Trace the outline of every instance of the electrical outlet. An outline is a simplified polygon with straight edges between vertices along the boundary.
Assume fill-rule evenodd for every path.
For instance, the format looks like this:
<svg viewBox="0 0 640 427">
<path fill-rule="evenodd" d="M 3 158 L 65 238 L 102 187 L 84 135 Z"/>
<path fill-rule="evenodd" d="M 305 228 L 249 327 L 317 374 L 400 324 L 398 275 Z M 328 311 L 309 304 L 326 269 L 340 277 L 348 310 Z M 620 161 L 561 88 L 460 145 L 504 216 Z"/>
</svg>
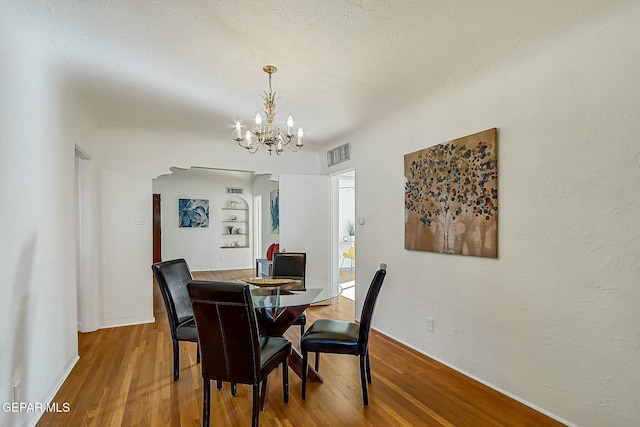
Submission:
<svg viewBox="0 0 640 427">
<path fill-rule="evenodd" d="M 21 382 L 19 381 L 15 383 L 15 384 L 13 387 L 13 402 L 20 402 L 21 400 Z"/>
<path fill-rule="evenodd" d="M 434 320 L 431 318 L 427 318 L 427 331 L 433 333 L 434 331 Z"/>
</svg>

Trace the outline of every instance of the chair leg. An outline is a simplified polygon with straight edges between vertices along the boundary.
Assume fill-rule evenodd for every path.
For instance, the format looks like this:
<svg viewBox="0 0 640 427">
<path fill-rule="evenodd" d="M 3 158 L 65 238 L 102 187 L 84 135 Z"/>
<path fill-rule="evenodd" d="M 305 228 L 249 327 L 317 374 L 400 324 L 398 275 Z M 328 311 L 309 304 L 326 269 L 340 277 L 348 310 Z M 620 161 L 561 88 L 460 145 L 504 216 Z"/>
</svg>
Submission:
<svg viewBox="0 0 640 427">
<path fill-rule="evenodd" d="M 232 396 L 236 396 L 237 394 L 237 383 L 232 383 L 231 386 L 231 392 Z"/>
<path fill-rule="evenodd" d="M 346 259 L 347 258 L 343 256 L 343 257 L 340 268 L 341 270 L 343 267 L 343 265 Z"/>
<path fill-rule="evenodd" d="M 366 369 L 366 355 L 361 353 L 360 358 L 360 369 L 361 379 L 363 398 L 364 405 L 368 405 L 368 394 L 367 390 Z"/>
<path fill-rule="evenodd" d="M 260 394 L 260 384 L 253 384 L 253 391 L 252 414 L 252 427 L 258 427 L 259 425 L 260 399 L 261 401 Z"/>
<path fill-rule="evenodd" d="M 288 358 L 285 358 L 282 363 L 282 370 L 283 392 L 283 398 L 285 403 L 288 403 L 289 397 L 289 389 L 288 368 Z"/>
<path fill-rule="evenodd" d="M 268 387 L 268 375 L 262 382 L 262 384 L 260 392 L 260 405 L 259 407 L 260 411 L 264 411 L 264 410 L 266 403 Z"/>
<path fill-rule="evenodd" d="M 216 382 L 216 386 L 218 390 L 221 390 L 223 386 L 222 382 L 221 380 L 217 380 Z"/>
<path fill-rule="evenodd" d="M 305 329 L 305 325 L 303 324 L 301 324 L 300 327 L 301 331 L 300 333 L 300 337 L 302 337 L 304 333 Z"/>
<path fill-rule="evenodd" d="M 372 379 L 371 374 L 370 364 L 370 360 L 368 352 L 366 354 L 366 369 L 367 379 L 368 383 L 371 383 Z"/>
<path fill-rule="evenodd" d="M 172 339 L 173 343 L 173 359 L 174 377 L 174 381 L 178 381 L 179 379 L 179 343 L 177 339 Z"/>
<path fill-rule="evenodd" d="M 303 401 L 305 399 L 306 391 L 307 372 L 308 370 L 308 352 L 304 350 L 302 352 L 303 357 L 302 370 L 302 397 Z"/>
<path fill-rule="evenodd" d="M 209 427 L 210 423 L 210 380 L 207 378 L 203 378 L 203 427 Z"/>
<path fill-rule="evenodd" d="M 200 349 L 199 342 L 197 344 L 197 363 L 200 363 L 201 359 L 200 353 Z"/>
<path fill-rule="evenodd" d="M 318 352 L 316 352 L 315 355 L 315 369 L 318 373 L 319 371 L 320 357 L 320 353 Z"/>
</svg>

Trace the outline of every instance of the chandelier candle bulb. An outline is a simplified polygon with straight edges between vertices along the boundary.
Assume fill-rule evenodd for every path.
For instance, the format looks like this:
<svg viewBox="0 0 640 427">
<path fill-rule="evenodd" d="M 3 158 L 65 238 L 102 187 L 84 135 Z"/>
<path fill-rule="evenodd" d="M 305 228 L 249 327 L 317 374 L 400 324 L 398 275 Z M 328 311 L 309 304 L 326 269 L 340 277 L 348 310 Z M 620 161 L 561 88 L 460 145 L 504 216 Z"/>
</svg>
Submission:
<svg viewBox="0 0 640 427">
<path fill-rule="evenodd" d="M 289 116 L 287 122 L 287 128 L 288 126 L 287 134 L 292 136 L 293 120 L 292 116 Z"/>
<path fill-rule="evenodd" d="M 256 128 L 257 126 L 257 131 L 260 132 L 261 130 L 262 118 L 260 114 L 261 113 L 257 113 L 255 118 Z"/>
<path fill-rule="evenodd" d="M 247 147 L 251 147 L 252 143 L 251 132 L 248 130 L 247 129 L 246 136 L 246 141 Z"/>
<path fill-rule="evenodd" d="M 241 128 L 240 121 L 236 121 L 236 126 L 235 124 L 236 132 L 236 136 L 238 140 L 242 139 L 241 130 Z"/>
<path fill-rule="evenodd" d="M 303 128 L 301 127 L 300 126 L 297 132 L 298 138 L 297 144 L 295 145 L 302 146 L 303 144 Z"/>
</svg>

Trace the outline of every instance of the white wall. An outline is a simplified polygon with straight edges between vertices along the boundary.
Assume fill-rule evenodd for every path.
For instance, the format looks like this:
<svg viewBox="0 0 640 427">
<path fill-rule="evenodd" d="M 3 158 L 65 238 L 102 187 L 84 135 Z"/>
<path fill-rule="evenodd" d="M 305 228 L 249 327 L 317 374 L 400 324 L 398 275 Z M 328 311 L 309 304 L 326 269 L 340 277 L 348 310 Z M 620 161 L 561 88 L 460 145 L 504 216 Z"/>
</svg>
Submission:
<svg viewBox="0 0 640 427">
<path fill-rule="evenodd" d="M 583 25 L 526 59 L 512 58 L 498 65 L 490 76 L 479 76 L 475 84 L 451 88 L 440 97 L 417 103 L 350 136 L 357 175 L 356 216 L 366 218 L 366 225 L 358 227 L 357 312 L 361 306 L 365 290 L 378 262 L 388 262 L 388 273 L 375 314 L 374 327 L 418 349 L 569 422 L 585 426 L 640 426 L 640 357 L 640 225 L 640 117 L 638 76 L 640 72 L 639 36 L 640 4 L 613 12 Z M 499 129 L 499 259 L 493 259 L 404 250 L 403 154 L 493 127 Z M 426 333 L 426 317 L 435 318 L 435 333 Z"/>
<path fill-rule="evenodd" d="M 220 246 L 227 246 L 236 240 L 241 245 L 252 244 L 251 235 L 243 236 L 223 236 L 225 225 L 242 228 L 245 233 L 252 232 L 252 223 L 251 210 L 239 212 L 224 211 L 220 209 L 229 207 L 227 201 L 243 199 L 244 206 L 251 206 L 252 194 L 253 176 L 250 172 L 175 170 L 172 174 L 160 176 L 153 181 L 153 193 L 161 193 L 162 231 L 162 260 L 185 258 L 193 271 L 202 270 L 253 268 L 252 248 L 224 249 Z M 178 202 L 180 198 L 209 199 L 209 228 L 180 228 L 178 218 Z M 226 187 L 243 188 L 245 192 L 241 195 L 226 194 Z M 235 214 L 239 220 L 249 222 L 220 223 Z"/>
<path fill-rule="evenodd" d="M 77 360 L 77 332 L 75 266 L 74 143 L 91 152 L 87 144 L 91 124 L 61 76 L 62 69 L 42 45 L 40 35 L 21 25 L 8 4 L 0 17 L 0 153 L 0 192 L 3 201 L 0 205 L 0 282 L 2 327 L 0 331 L 0 402 L 13 402 L 12 385 L 21 382 L 21 401 L 47 403 Z M 10 413 L 0 412 L 0 426 L 18 426 L 34 424 L 40 413 Z"/>
</svg>

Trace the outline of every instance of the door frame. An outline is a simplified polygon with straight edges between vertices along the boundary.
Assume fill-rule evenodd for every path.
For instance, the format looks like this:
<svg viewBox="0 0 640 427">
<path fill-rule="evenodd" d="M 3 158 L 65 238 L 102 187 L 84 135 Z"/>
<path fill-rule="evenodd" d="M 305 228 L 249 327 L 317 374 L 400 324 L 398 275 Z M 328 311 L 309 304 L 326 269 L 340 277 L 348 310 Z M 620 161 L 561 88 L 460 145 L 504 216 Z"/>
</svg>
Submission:
<svg viewBox="0 0 640 427">
<path fill-rule="evenodd" d="M 152 219 L 153 241 L 153 263 L 162 262 L 162 244 L 161 233 L 162 235 L 161 226 L 161 194 L 153 193 Z"/>
<path fill-rule="evenodd" d="M 93 215 L 92 202 L 93 198 L 92 177 L 92 167 L 91 158 L 83 151 L 75 145 L 76 215 L 76 258 L 77 326 L 79 332 L 89 332 L 97 330 L 99 326 L 98 295 L 93 275 Z"/>
</svg>

